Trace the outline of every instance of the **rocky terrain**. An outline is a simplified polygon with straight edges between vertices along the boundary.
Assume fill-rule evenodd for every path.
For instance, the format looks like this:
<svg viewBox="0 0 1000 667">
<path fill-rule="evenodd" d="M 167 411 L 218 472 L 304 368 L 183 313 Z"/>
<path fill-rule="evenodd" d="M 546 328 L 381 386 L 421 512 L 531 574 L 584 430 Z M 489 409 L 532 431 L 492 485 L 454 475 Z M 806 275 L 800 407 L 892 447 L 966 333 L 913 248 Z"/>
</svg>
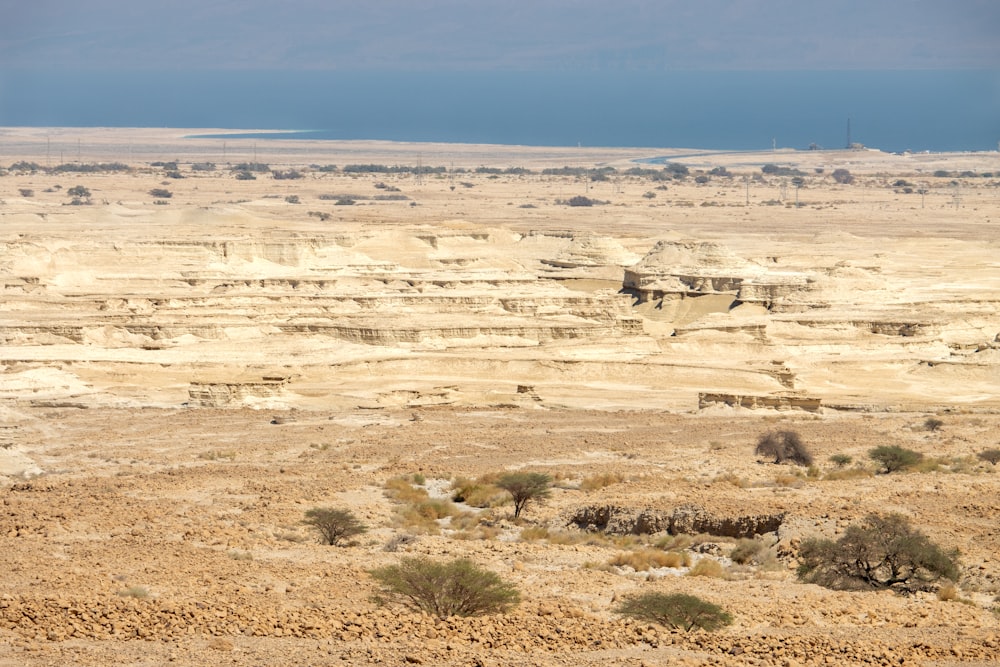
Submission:
<svg viewBox="0 0 1000 667">
<path fill-rule="evenodd" d="M 993 664 L 1000 658 L 997 606 L 1000 491 L 993 465 L 976 455 L 1000 445 L 1000 153 L 890 156 L 876 151 L 740 153 L 231 140 L 191 139 L 172 131 L 9 130 L 0 131 L 0 290 L 0 535 L 5 576 L 0 595 L 0 664 L 291 664 L 592 665 Z M 943 545 L 961 551 L 961 580 L 946 594 L 845 593 L 797 582 L 796 549 L 806 536 L 833 536 L 871 512 L 898 511 Z M 517 584 L 524 602 L 509 615 L 442 621 L 373 604 L 369 569 L 408 554 L 470 558 Z M 556 479 L 552 497 L 514 522 L 510 506 L 457 506 L 452 517 L 416 519 L 392 487 L 404 478 L 434 498 L 447 498 L 454 482 L 510 470 L 543 471 Z M 612 612 L 620 596 L 647 590 L 693 593 L 723 605 L 736 620 L 722 631 L 686 633 L 624 619 Z M 306 509 L 347 506 L 370 528 L 348 547 L 322 547 L 302 521 Z M 817 461 L 813 468 L 758 462 L 752 447 L 760 434 L 779 427 L 799 432 Z M 867 451 L 886 443 L 920 451 L 926 460 L 911 472 L 877 476 Z M 641 570 L 612 561 L 656 544 L 685 553 L 688 565 Z M 743 565 L 728 556 L 745 539 L 759 540 L 769 557 Z M 51 137 L 77 151 L 75 168 L 57 168 Z M 721 564 L 713 576 L 689 576 L 702 558 Z"/>
</svg>

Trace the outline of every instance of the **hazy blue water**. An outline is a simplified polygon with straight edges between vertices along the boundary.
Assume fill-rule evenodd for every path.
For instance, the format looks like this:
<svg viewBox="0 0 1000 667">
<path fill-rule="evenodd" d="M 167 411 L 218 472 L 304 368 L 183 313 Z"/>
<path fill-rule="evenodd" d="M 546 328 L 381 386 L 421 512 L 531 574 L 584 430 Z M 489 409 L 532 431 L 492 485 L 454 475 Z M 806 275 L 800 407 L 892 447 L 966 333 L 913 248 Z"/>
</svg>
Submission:
<svg viewBox="0 0 1000 667">
<path fill-rule="evenodd" d="M 309 137 L 545 145 L 688 147 L 741 150 L 770 148 L 774 138 L 779 147 L 806 148 L 811 142 L 833 149 L 845 145 L 847 117 L 852 119 L 853 140 L 884 150 L 996 150 L 1000 135 L 1000 70 L 994 71 L 781 72 L 415 73 L 243 72 L 0 72 L 0 125 L 195 127 L 314 130 Z"/>
</svg>

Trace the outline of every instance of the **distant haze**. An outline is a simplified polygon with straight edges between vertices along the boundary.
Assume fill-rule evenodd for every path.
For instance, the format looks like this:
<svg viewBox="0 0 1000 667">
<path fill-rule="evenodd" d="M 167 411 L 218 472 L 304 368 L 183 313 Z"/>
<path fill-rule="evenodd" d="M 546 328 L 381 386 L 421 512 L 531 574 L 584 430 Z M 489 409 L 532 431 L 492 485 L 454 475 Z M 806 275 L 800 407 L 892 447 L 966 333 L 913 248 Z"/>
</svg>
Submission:
<svg viewBox="0 0 1000 667">
<path fill-rule="evenodd" d="M 0 69 L 73 69 L 416 70 L 707 70 L 1000 69 L 1000 2 L 993 0 L 629 0 L 31 0 L 0 0 Z"/>
</svg>

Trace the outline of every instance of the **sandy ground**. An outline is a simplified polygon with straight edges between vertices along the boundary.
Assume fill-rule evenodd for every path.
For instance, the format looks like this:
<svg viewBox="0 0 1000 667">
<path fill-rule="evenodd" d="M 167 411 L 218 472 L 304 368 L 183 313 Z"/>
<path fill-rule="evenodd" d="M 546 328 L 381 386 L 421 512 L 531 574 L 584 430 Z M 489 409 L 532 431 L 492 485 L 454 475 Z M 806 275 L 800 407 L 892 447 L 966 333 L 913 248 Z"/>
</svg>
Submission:
<svg viewBox="0 0 1000 667">
<path fill-rule="evenodd" d="M 3 584 L 0 590 L 0 664 L 290 664 L 595 665 L 992 664 L 1000 659 L 996 605 L 999 490 L 994 467 L 975 455 L 1000 445 L 1000 243 L 1000 153 L 889 155 L 874 151 L 729 153 L 681 149 L 601 149 L 186 138 L 215 130 L 0 129 L 0 165 L 127 162 L 129 171 L 85 173 L 23 168 L 0 171 L 0 416 Z M 796 582 L 796 546 L 804 536 L 831 535 L 876 510 L 901 512 L 944 545 L 961 550 L 962 578 L 954 595 L 836 592 Z M 571 522 L 587 506 L 670 513 L 688 504 L 713 517 L 782 516 L 780 530 L 762 536 L 773 556 L 760 565 L 736 565 L 726 558 L 736 539 L 703 535 L 677 547 L 723 564 L 723 577 L 692 577 L 681 567 L 642 572 L 607 565 L 616 556 L 664 537 L 588 536 Z M 384 547 L 401 534 L 416 534 L 403 553 L 469 557 L 517 583 L 525 600 L 513 615 L 444 623 L 373 604 L 369 568 L 401 557 Z M 432 493 L 444 494 L 453 480 L 515 469 L 546 471 L 557 479 L 552 498 L 516 523 L 505 505 L 427 524 L 401 517 L 406 506 L 386 493 L 387 479 L 421 474 Z M 685 634 L 623 620 L 613 613 L 616 598 L 645 589 L 694 593 L 726 606 L 736 621 L 721 632 Z M 301 522 L 306 509 L 349 506 L 371 529 L 350 547 L 322 547 Z M 798 430 L 816 458 L 814 471 L 759 462 L 752 453 L 757 435 L 776 427 Z M 866 452 L 884 443 L 920 450 L 929 461 L 912 473 L 874 476 Z M 660 156 L 690 168 L 686 179 L 662 181 L 625 172 Z M 303 178 L 237 180 L 231 166 L 252 160 Z M 446 173 L 346 173 L 345 165 L 446 166 Z M 614 167 L 605 180 L 540 172 L 563 167 Z M 765 163 L 799 170 L 801 180 L 761 172 Z M 847 475 L 829 459 L 837 453 L 853 457 Z M 176 161 L 180 179 L 149 163 Z M 74 185 L 91 191 L 80 205 L 71 205 Z M 566 206 L 577 195 L 599 201 L 595 206 Z M 850 170 L 854 183 L 836 183 L 836 169 Z"/>
</svg>

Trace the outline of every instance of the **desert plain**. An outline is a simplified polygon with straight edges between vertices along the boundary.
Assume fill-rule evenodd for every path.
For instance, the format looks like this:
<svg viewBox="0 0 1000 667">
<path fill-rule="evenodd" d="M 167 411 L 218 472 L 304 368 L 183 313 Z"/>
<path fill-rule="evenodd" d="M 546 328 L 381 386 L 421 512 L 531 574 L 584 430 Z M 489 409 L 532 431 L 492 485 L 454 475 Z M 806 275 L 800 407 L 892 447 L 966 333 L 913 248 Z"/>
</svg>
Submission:
<svg viewBox="0 0 1000 667">
<path fill-rule="evenodd" d="M 988 665 L 1000 662 L 1000 485 L 994 464 L 977 455 L 1000 446 L 1000 152 L 893 155 L 876 150 L 730 152 L 689 149 L 556 148 L 266 139 L 214 130 L 4 128 L 0 130 L 0 499 L 0 665 L 86 665 Z M 797 580 L 797 549 L 806 537 L 835 537 L 871 513 L 899 512 L 941 546 L 959 550 L 960 576 L 955 586 L 913 593 L 835 591 Z M 516 585 L 523 600 L 506 614 L 440 620 L 377 602 L 370 569 L 415 556 L 470 559 Z M 646 591 L 693 594 L 726 608 L 734 622 L 715 632 L 673 630 L 616 615 L 618 600 Z M 446 502 L 457 485 L 515 469 L 552 475 L 552 495 L 517 518 L 500 495 L 480 507 Z M 324 546 L 302 519 L 314 507 L 349 508 L 369 529 L 343 546 Z M 753 454 L 759 435 L 778 429 L 798 432 L 815 460 L 811 467 L 772 463 Z M 880 475 L 868 451 L 893 444 L 925 456 L 912 470 Z M 645 548 L 682 554 L 682 564 L 644 569 L 637 557 Z M 735 563 L 732 550 L 752 539 L 761 545 L 758 559 Z M 442 500 L 430 517 L 411 499 Z"/>
</svg>

